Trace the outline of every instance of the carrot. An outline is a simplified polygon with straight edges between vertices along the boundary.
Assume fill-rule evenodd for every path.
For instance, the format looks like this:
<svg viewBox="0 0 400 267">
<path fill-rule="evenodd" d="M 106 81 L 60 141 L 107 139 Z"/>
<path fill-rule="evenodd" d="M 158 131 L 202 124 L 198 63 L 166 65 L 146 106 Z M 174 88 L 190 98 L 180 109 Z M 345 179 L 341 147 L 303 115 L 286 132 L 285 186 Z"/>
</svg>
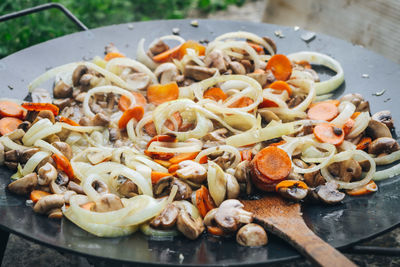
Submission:
<svg viewBox="0 0 400 267">
<path fill-rule="evenodd" d="M 345 123 L 343 126 L 343 128 L 345 135 L 349 134 L 350 132 L 354 126 L 355 122 L 353 119 L 349 118 Z"/>
<path fill-rule="evenodd" d="M 269 85 L 269 88 L 276 90 L 284 91 L 288 91 L 287 92 L 289 96 L 292 94 L 292 90 L 289 84 L 283 81 L 276 81 Z"/>
<path fill-rule="evenodd" d="M 195 159 L 199 152 L 193 152 L 189 153 L 180 153 L 176 155 L 170 159 L 169 160 L 170 163 L 175 164 L 179 163 L 185 160 L 191 160 Z"/>
<path fill-rule="evenodd" d="M 179 168 L 179 164 L 173 164 L 168 168 L 168 172 L 172 174 L 175 174 L 176 172 Z"/>
<path fill-rule="evenodd" d="M 258 108 L 275 107 L 279 107 L 279 105 L 272 101 L 266 98 L 264 98 L 262 104 L 261 102 L 258 106 Z"/>
<path fill-rule="evenodd" d="M 209 193 L 208 189 L 204 186 L 202 184 L 201 188 L 196 191 L 196 205 L 202 217 L 204 218 L 208 212 L 209 211 L 214 208 L 216 208 L 216 206 L 213 201 Z"/>
<path fill-rule="evenodd" d="M 50 193 L 45 191 L 39 190 L 35 190 L 31 191 L 30 195 L 30 199 L 35 203 L 41 199 L 43 197 L 48 195 L 52 195 Z"/>
<path fill-rule="evenodd" d="M 161 142 L 176 142 L 177 140 L 176 141 L 176 136 L 172 135 L 164 134 L 166 135 L 158 135 L 154 137 L 147 143 L 146 148 L 148 148 L 152 142 L 156 141 Z"/>
<path fill-rule="evenodd" d="M 168 176 L 172 176 L 171 175 L 170 173 L 157 172 L 153 171 L 151 173 L 151 178 L 152 184 L 155 184 L 161 179 Z"/>
<path fill-rule="evenodd" d="M 48 103 L 37 103 L 27 102 L 20 105 L 28 111 L 37 111 L 48 110 L 52 112 L 53 112 L 54 115 L 57 116 L 59 112 L 59 108 L 56 106 L 52 104 Z"/>
<path fill-rule="evenodd" d="M 90 210 L 89 211 L 93 210 L 95 206 L 95 202 L 91 201 L 84 204 L 81 204 L 80 207 L 86 210 Z"/>
<path fill-rule="evenodd" d="M 16 103 L 15 102 L 3 100 L 4 101 L 0 101 L 0 115 L 3 117 L 13 117 L 21 119 L 24 117 L 24 111 L 22 107 Z"/>
<path fill-rule="evenodd" d="M 174 58 L 176 58 L 179 54 L 180 50 L 180 46 L 175 46 L 177 47 L 172 48 L 157 55 L 152 58 L 154 62 L 162 63 L 170 61 Z"/>
<path fill-rule="evenodd" d="M 178 130 L 182 130 L 179 128 L 181 128 L 183 121 L 181 116 L 179 112 L 176 112 L 172 114 L 172 115 L 177 124 L 178 128 Z M 169 119 L 163 124 L 167 127 L 167 128 L 173 131 L 175 130 L 175 127 L 173 122 Z"/>
<path fill-rule="evenodd" d="M 310 63 L 308 61 L 302 60 L 303 61 L 295 62 L 296 64 L 301 66 L 307 69 L 311 69 L 312 68 Z"/>
<path fill-rule="evenodd" d="M 179 95 L 179 88 L 176 82 L 166 84 L 162 85 L 159 84 L 155 85 L 150 85 L 147 90 L 147 97 L 150 103 L 157 105 L 161 104 L 165 102 L 178 99 Z"/>
<path fill-rule="evenodd" d="M 327 123 L 321 123 L 314 127 L 313 132 L 315 136 L 320 142 L 329 143 L 335 145 L 339 145 L 343 142 L 345 133 L 344 133 L 343 129 L 335 126 L 335 125 Z"/>
<path fill-rule="evenodd" d="M 244 150 L 240 151 L 241 157 L 241 159 L 242 161 L 247 160 L 251 161 L 252 159 L 252 151 L 249 149 Z"/>
<path fill-rule="evenodd" d="M 181 60 L 187 53 L 187 48 L 195 50 L 198 54 L 200 56 L 204 56 L 206 48 L 202 45 L 192 40 L 188 40 L 180 46 L 179 51 L 178 58 Z"/>
<path fill-rule="evenodd" d="M 354 112 L 351 117 L 351 119 L 355 120 L 361 113 L 362 112 Z"/>
<path fill-rule="evenodd" d="M 308 189 L 308 187 L 304 182 L 295 180 L 284 180 L 277 184 L 275 188 L 277 192 L 281 188 L 286 188 L 295 187 L 304 189 Z"/>
<path fill-rule="evenodd" d="M 207 232 L 213 235 L 219 236 L 223 236 L 224 235 L 224 231 L 220 228 L 215 226 L 207 226 Z"/>
<path fill-rule="evenodd" d="M 266 67 L 266 70 L 271 70 L 276 79 L 284 81 L 288 80 L 292 72 L 292 65 L 289 59 L 284 55 L 280 54 L 275 54 L 277 55 L 272 56 L 269 60 Z"/>
<path fill-rule="evenodd" d="M 125 57 L 122 53 L 116 52 L 110 52 L 106 54 L 104 58 L 105 61 L 108 61 L 115 58 L 121 58 Z"/>
<path fill-rule="evenodd" d="M 130 107 L 131 103 L 129 98 L 123 95 L 122 95 L 119 100 L 118 105 L 119 109 L 123 111 L 125 111 Z M 145 108 L 147 101 L 145 97 L 141 94 L 137 92 L 131 92 L 133 95 L 136 101 L 136 105 L 143 106 L 141 107 Z"/>
<path fill-rule="evenodd" d="M 69 178 L 72 179 L 74 178 L 74 172 L 72 167 L 68 159 L 63 155 L 57 154 L 53 154 L 52 157 L 56 164 L 57 168 L 58 169 L 66 173 Z"/>
<path fill-rule="evenodd" d="M 211 99 L 217 102 L 220 100 L 224 101 L 225 100 L 226 100 L 228 96 L 225 93 L 222 89 L 217 87 L 213 87 L 205 91 L 203 97 L 206 98 Z"/>
<path fill-rule="evenodd" d="M 372 141 L 373 140 L 369 137 L 365 137 L 363 138 L 362 138 L 358 144 L 357 143 L 356 149 L 361 150 L 365 150 L 369 145 Z"/>
<path fill-rule="evenodd" d="M 340 101 L 335 99 L 334 100 L 330 99 L 331 100 L 328 100 L 317 102 L 312 103 L 309 107 L 310 108 L 321 103 L 329 103 L 333 104 L 338 107 L 340 103 Z"/>
<path fill-rule="evenodd" d="M 291 168 L 291 160 L 287 153 L 283 150 L 277 147 L 273 146 L 269 146 L 259 151 L 253 160 L 258 171 L 266 178 L 270 180 L 275 180 L 273 181 L 285 179 L 289 175 Z"/>
<path fill-rule="evenodd" d="M 5 117 L 1 119 L 0 120 L 0 134 L 3 135 L 10 133 L 17 129 L 18 127 L 22 122 L 20 119 L 13 117 Z"/>
<path fill-rule="evenodd" d="M 174 153 L 158 152 L 151 152 L 147 150 L 145 150 L 144 153 L 148 156 L 153 158 L 154 159 L 165 160 L 167 161 L 174 156 Z M 163 142 L 175 142 L 177 141 L 175 136 L 171 135 L 158 135 L 154 137 L 153 137 L 147 144 L 146 148 L 148 148 L 152 142 L 156 141 Z"/>
<path fill-rule="evenodd" d="M 369 194 L 376 192 L 378 189 L 378 187 L 375 182 L 371 180 L 369 183 L 359 188 L 356 188 L 351 190 L 347 190 L 346 193 L 349 195 L 353 196 L 357 196 Z"/>
<path fill-rule="evenodd" d="M 264 50 L 262 46 L 251 42 L 247 42 L 248 46 L 249 45 L 259 54 L 263 52 L 264 52 Z"/>
<path fill-rule="evenodd" d="M 73 126 L 80 126 L 77 122 L 73 121 L 73 120 L 66 117 L 61 116 L 60 118 L 59 116 L 59 121 L 62 122 L 66 123 Z"/>
<path fill-rule="evenodd" d="M 310 119 L 315 120 L 321 120 L 330 121 L 336 117 L 339 113 L 338 107 L 334 104 L 329 102 L 320 102 L 318 103 L 317 103 L 308 110 L 307 114 Z"/>
<path fill-rule="evenodd" d="M 200 158 L 199 162 L 200 164 L 204 164 L 208 162 L 208 157 L 206 156 L 204 156 Z"/>
<path fill-rule="evenodd" d="M 166 160 L 156 159 L 153 160 L 153 161 L 161 165 L 166 168 L 169 168 L 172 164 L 172 163 Z"/>
<path fill-rule="evenodd" d="M 144 114 L 144 110 L 142 106 L 134 106 L 134 107 L 125 111 L 121 117 L 118 122 L 118 127 L 121 129 L 125 129 L 129 121 L 133 118 L 137 121 L 138 121 L 142 118 Z"/>
<path fill-rule="evenodd" d="M 254 103 L 253 99 L 250 98 L 246 96 L 245 96 L 243 97 L 242 97 L 233 103 L 228 107 L 233 108 L 239 108 L 246 107 L 252 104 L 253 103 Z"/>
</svg>

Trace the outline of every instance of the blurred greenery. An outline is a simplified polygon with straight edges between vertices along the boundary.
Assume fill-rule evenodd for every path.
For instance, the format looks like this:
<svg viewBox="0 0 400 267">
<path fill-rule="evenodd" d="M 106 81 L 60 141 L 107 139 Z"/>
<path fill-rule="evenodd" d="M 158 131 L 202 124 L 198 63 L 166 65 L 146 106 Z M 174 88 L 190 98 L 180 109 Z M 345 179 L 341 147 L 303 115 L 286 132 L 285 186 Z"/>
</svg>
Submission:
<svg viewBox="0 0 400 267">
<path fill-rule="evenodd" d="M 225 9 L 231 4 L 242 5 L 247 0 L 79 0 L 58 0 L 54 1 L 34 0 L 0 0 L 0 16 L 6 14 L 42 4 L 50 2 L 58 2 L 64 5 L 84 23 L 89 29 L 112 24 L 158 19 L 178 19 L 185 18 L 191 11 L 195 10 L 199 12 L 198 14 L 205 14 L 219 10 Z M 78 30 L 76 26 L 59 10 L 51 9 L 4 22 L 0 22 L 0 58 L 4 57 L 16 51 L 43 41 L 74 32 Z"/>
</svg>

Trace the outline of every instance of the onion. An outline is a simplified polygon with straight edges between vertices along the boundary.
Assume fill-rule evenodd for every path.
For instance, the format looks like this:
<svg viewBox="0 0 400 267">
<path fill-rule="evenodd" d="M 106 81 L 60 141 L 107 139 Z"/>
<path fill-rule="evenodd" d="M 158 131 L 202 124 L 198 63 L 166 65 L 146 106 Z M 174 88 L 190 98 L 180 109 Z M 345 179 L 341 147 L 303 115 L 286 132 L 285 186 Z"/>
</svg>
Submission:
<svg viewBox="0 0 400 267">
<path fill-rule="evenodd" d="M 343 127 L 343 126 L 350 118 L 355 111 L 356 109 L 355 105 L 349 102 L 346 101 L 342 101 L 344 102 L 341 102 L 338 108 L 339 108 L 340 113 L 335 119 L 330 122 L 338 127 Z"/>
<path fill-rule="evenodd" d="M 71 73 L 79 64 L 83 64 L 83 62 L 77 62 L 75 63 L 71 63 L 59 66 L 51 69 L 42 74 L 38 77 L 33 80 L 28 86 L 29 93 L 30 92 L 31 92 L 43 83 L 55 77 L 58 73 L 70 71 Z"/>
<path fill-rule="evenodd" d="M 375 181 L 379 181 L 396 176 L 400 175 L 400 164 L 398 164 L 391 167 L 381 171 L 376 172 L 373 176 L 373 180 Z"/>
<path fill-rule="evenodd" d="M 33 124 L 25 134 L 22 138 L 22 142 L 25 144 L 29 139 L 43 129 L 51 127 L 53 125 L 50 121 L 50 120 L 46 118 L 47 119 L 42 119 Z"/>
<path fill-rule="evenodd" d="M 12 141 L 9 137 L 5 136 L 1 136 L 3 137 L 0 137 L 0 142 L 7 148 L 11 150 L 23 150 L 28 149 L 28 147 L 18 144 Z"/>
<path fill-rule="evenodd" d="M 46 137 L 56 133 L 61 132 L 62 128 L 61 125 L 56 124 L 52 125 L 51 126 L 51 121 L 50 123 L 51 127 L 44 128 L 39 131 L 33 135 L 29 138 L 25 140 L 25 142 L 23 141 L 25 145 L 30 146 L 34 144 L 37 140 L 42 139 Z M 28 131 L 29 133 L 29 130 Z"/>
<path fill-rule="evenodd" d="M 122 165 L 119 166 L 122 166 L 118 169 L 117 169 L 112 170 L 110 177 L 116 177 L 120 175 L 121 175 L 129 179 L 134 183 L 136 184 L 143 194 L 150 196 L 152 196 L 153 195 L 152 188 L 149 184 L 146 178 L 143 177 L 140 173 Z"/>
<path fill-rule="evenodd" d="M 239 150 L 232 146 L 228 145 L 220 145 L 222 146 L 211 147 L 203 150 L 196 156 L 195 161 L 198 162 L 199 162 L 202 157 L 207 156 L 214 153 L 219 152 L 228 152 L 232 154 L 235 158 L 235 159 L 231 165 L 230 164 L 229 168 L 234 168 L 238 165 L 241 160 L 241 156 Z"/>
<path fill-rule="evenodd" d="M 96 174 L 90 174 L 83 182 L 82 188 L 85 193 L 89 198 L 92 201 L 96 202 L 100 201 L 101 195 L 93 188 L 92 184 L 97 180 L 103 180 Z"/>
<path fill-rule="evenodd" d="M 217 207 L 224 201 L 226 194 L 227 180 L 224 172 L 219 165 L 212 161 L 209 161 L 208 163 L 207 180 L 209 192 Z"/>
<path fill-rule="evenodd" d="M 101 74 L 109 81 L 113 84 L 120 87 L 132 90 L 136 90 L 118 76 L 111 72 L 102 68 L 95 64 L 88 62 L 83 63 L 89 68 L 90 68 L 100 73 Z"/>
<path fill-rule="evenodd" d="M 373 158 L 376 164 L 379 165 L 384 165 L 392 163 L 396 161 L 400 160 L 400 150 L 393 152 L 390 154 L 383 156 L 375 157 Z"/>
<path fill-rule="evenodd" d="M 41 140 L 37 140 L 34 144 L 34 146 L 42 148 L 46 150 L 55 154 L 63 155 L 57 148 L 45 141 Z"/>
<path fill-rule="evenodd" d="M 352 129 L 348 135 L 347 134 L 346 139 L 349 139 L 357 137 L 360 134 L 365 131 L 365 130 L 368 126 L 370 119 L 369 112 L 361 112 L 361 114 L 355 119 L 355 123 Z"/>
<path fill-rule="evenodd" d="M 241 38 L 250 40 L 261 45 L 268 50 L 268 51 L 270 55 L 274 55 L 275 53 L 271 45 L 262 38 L 255 34 L 248 32 L 242 31 L 239 31 L 235 32 L 231 32 L 223 34 L 219 36 L 214 40 L 216 41 L 220 41 L 225 39 L 236 38 Z"/>
<path fill-rule="evenodd" d="M 174 229 L 166 230 L 161 230 L 152 228 L 149 224 L 150 223 L 145 223 L 140 226 L 140 229 L 144 235 L 154 237 L 159 237 L 163 238 L 176 236 L 180 233 L 178 231 Z"/>
<path fill-rule="evenodd" d="M 168 169 L 157 163 L 143 156 L 137 156 L 136 158 L 135 156 L 135 160 L 139 161 L 143 163 L 147 166 L 151 168 L 153 170 L 158 172 L 162 172 L 167 173 L 168 171 Z"/>
<path fill-rule="evenodd" d="M 186 143 L 180 142 L 163 142 L 155 141 L 150 144 L 150 145 L 147 150 L 147 151 L 151 152 L 172 153 L 188 153 L 201 151 L 202 147 L 202 143 L 188 142 L 184 142 Z"/>
<path fill-rule="evenodd" d="M 110 71 L 115 73 L 117 68 L 120 67 L 131 67 L 140 72 L 143 73 L 147 74 L 151 79 L 153 84 L 158 84 L 158 80 L 154 74 L 148 67 L 141 63 L 135 60 L 128 58 L 114 58 L 107 62 L 106 69 Z"/>
<path fill-rule="evenodd" d="M 49 156 L 49 154 L 48 152 L 40 151 L 30 157 L 29 159 L 22 170 L 21 174 L 24 176 L 33 172 L 39 163 L 44 159 Z"/>
<path fill-rule="evenodd" d="M 151 59 L 147 54 L 144 48 L 144 44 L 145 40 L 143 37 L 139 42 L 138 44 L 137 53 L 136 53 L 138 61 L 139 61 L 145 65 L 149 68 L 153 70 L 156 69 L 159 64 L 158 64 Z"/>
</svg>

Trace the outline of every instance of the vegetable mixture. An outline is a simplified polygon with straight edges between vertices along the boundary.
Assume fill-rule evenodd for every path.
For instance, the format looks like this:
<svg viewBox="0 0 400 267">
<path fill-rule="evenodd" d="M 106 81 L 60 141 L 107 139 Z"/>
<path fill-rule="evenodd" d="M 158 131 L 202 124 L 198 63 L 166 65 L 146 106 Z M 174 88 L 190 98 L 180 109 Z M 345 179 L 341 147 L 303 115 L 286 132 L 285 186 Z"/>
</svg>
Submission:
<svg viewBox="0 0 400 267">
<path fill-rule="evenodd" d="M 136 60 L 127 57 L 112 44 L 106 47 L 104 58 L 96 57 L 92 61 L 71 63 L 49 70 L 29 84 L 31 103 L 8 99 L 0 99 L 0 162 L 15 172 L 7 189 L 17 194 L 29 196 L 34 211 L 52 218 L 66 218 L 83 229 L 97 236 L 110 237 L 128 235 L 140 229 L 145 235 L 167 237 L 182 234 L 190 239 L 196 239 L 204 232 L 219 236 L 235 236 L 239 244 L 246 246 L 261 246 L 267 243 L 267 235 L 263 227 L 253 223 L 253 214 L 244 210 L 239 199 L 253 196 L 260 191 L 274 192 L 293 201 L 322 202 L 329 204 L 341 203 L 346 194 L 356 196 L 370 194 L 379 190 L 375 182 L 400 174 L 400 164 L 377 172 L 376 165 L 390 164 L 400 159 L 399 145 L 392 137 L 393 121 L 389 111 L 381 111 L 371 116 L 368 102 L 359 94 L 348 94 L 337 100 L 329 99 L 345 79 L 341 65 L 329 56 L 314 52 L 301 52 L 288 55 L 278 54 L 275 43 L 269 38 L 246 32 L 232 32 L 221 35 L 207 44 L 174 36 L 163 36 L 153 41 L 146 51 L 143 38 L 139 43 Z M 337 73 L 327 81 L 320 81 L 313 65 L 322 65 Z M 47 81 L 54 81 L 53 94 L 39 87 Z"/>
</svg>

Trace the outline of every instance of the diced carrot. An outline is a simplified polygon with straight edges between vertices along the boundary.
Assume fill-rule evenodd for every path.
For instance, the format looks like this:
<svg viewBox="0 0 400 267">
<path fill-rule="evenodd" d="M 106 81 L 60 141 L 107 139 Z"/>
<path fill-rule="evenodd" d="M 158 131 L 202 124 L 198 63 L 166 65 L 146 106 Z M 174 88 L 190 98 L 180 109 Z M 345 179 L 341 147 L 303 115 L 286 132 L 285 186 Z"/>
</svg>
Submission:
<svg viewBox="0 0 400 267">
<path fill-rule="evenodd" d="M 74 178 L 74 172 L 69 160 L 63 155 L 59 154 L 53 154 L 52 157 L 56 164 L 57 168 L 58 169 L 66 173 L 70 180 Z"/>
<path fill-rule="evenodd" d="M 351 117 L 351 119 L 355 120 L 361 113 L 362 112 L 354 112 Z"/>
<path fill-rule="evenodd" d="M 259 54 L 264 52 L 264 50 L 262 46 L 254 43 L 252 42 L 247 42 L 248 46 L 249 45 Z"/>
<path fill-rule="evenodd" d="M 169 158 L 169 162 L 173 164 L 177 164 L 185 160 L 191 160 L 195 159 L 199 152 L 194 152 L 190 153 L 180 153 L 176 155 L 170 159 Z"/>
<path fill-rule="evenodd" d="M 207 188 L 206 187 L 202 185 L 201 188 L 196 191 L 196 205 L 199 211 L 201 216 L 204 218 L 208 212 L 209 211 L 214 208 L 216 208 L 216 206 L 213 201 L 211 197 Z"/>
<path fill-rule="evenodd" d="M 0 101 L 0 116 L 5 117 L 13 117 L 21 119 L 24 117 L 24 111 L 22 107 L 16 103 L 11 101 L 3 100 L 4 101 Z"/>
<path fill-rule="evenodd" d="M 43 197 L 48 195 L 52 195 L 50 193 L 45 191 L 39 190 L 35 190 L 31 191 L 30 195 L 30 199 L 35 203 L 41 199 Z"/>
<path fill-rule="evenodd" d="M 285 188 L 296 187 L 304 189 L 308 189 L 308 187 L 304 182 L 296 180 L 284 180 L 277 184 L 275 188 L 277 192 L 280 188 Z"/>
<path fill-rule="evenodd" d="M 369 194 L 376 192 L 378 189 L 378 187 L 375 182 L 371 180 L 369 183 L 359 188 L 356 188 L 351 190 L 347 190 L 346 193 L 349 195 L 353 196 L 357 196 Z"/>
<path fill-rule="evenodd" d="M 365 150 L 369 145 L 372 141 L 373 140 L 369 137 L 365 137 L 363 138 L 362 138 L 358 144 L 357 143 L 356 149 L 361 150 Z"/>
<path fill-rule="evenodd" d="M 268 146 L 279 146 L 286 143 L 286 141 L 285 140 L 281 140 L 281 141 L 269 144 Z"/>
<path fill-rule="evenodd" d="M 59 119 L 60 122 L 66 123 L 73 126 L 80 126 L 79 124 L 71 119 L 66 117 L 60 116 Z"/>
<path fill-rule="evenodd" d="M 276 90 L 284 91 L 288 91 L 287 92 L 289 96 L 292 94 L 292 90 L 289 84 L 283 81 L 276 81 L 269 85 L 269 88 Z"/>
<path fill-rule="evenodd" d="M 241 156 L 241 160 L 243 161 L 246 160 L 251 161 L 252 159 L 252 151 L 249 149 L 245 149 L 247 150 L 241 150 L 240 152 Z"/>
<path fill-rule="evenodd" d="M 313 130 L 313 132 L 315 136 L 320 142 L 329 143 L 335 145 L 339 145 L 343 142 L 345 134 L 342 128 L 336 127 L 335 125 L 327 123 L 323 123 L 316 125 Z"/>
<path fill-rule="evenodd" d="M 206 98 L 211 99 L 217 102 L 220 100 L 224 101 L 225 100 L 226 100 L 228 96 L 225 93 L 222 89 L 217 87 L 213 87 L 205 91 L 203 97 Z"/>
<path fill-rule="evenodd" d="M 162 85 L 159 84 L 155 85 L 150 85 L 147 90 L 147 97 L 150 103 L 157 105 L 161 104 L 165 102 L 178 99 L 179 95 L 179 88 L 176 82 L 166 84 Z"/>
<path fill-rule="evenodd" d="M 258 106 L 258 108 L 276 107 L 279 107 L 279 105 L 274 102 L 273 101 L 266 98 L 264 98 L 262 104 L 261 102 Z"/>
<path fill-rule="evenodd" d="M 301 66 L 307 69 L 311 69 L 312 68 L 310 63 L 308 61 L 302 60 L 303 61 L 295 62 L 296 64 Z"/>
<path fill-rule="evenodd" d="M 262 180 L 266 178 L 270 180 L 280 180 L 284 179 L 289 175 L 291 168 L 291 160 L 287 153 L 283 150 L 277 147 L 273 146 L 268 146 L 258 152 L 253 160 L 257 168 L 261 175 L 263 175 Z"/>
<path fill-rule="evenodd" d="M 10 133 L 17 129 L 18 127 L 22 122 L 22 121 L 17 118 L 13 117 L 5 117 L 1 119 L 0 120 L 0 134 L 3 135 Z"/>
<path fill-rule="evenodd" d="M 208 157 L 206 156 L 204 156 L 200 158 L 199 161 L 200 164 L 204 164 L 208 162 Z"/>
<path fill-rule="evenodd" d="M 134 107 L 125 111 L 121 117 L 118 122 L 118 127 L 121 129 L 125 129 L 129 121 L 133 118 L 137 121 L 141 120 L 144 114 L 144 110 L 142 106 L 134 106 Z"/>
<path fill-rule="evenodd" d="M 120 110 L 125 111 L 130 107 L 131 103 L 129 98 L 123 95 L 122 95 L 119 100 L 118 106 Z M 147 103 L 147 102 L 146 98 L 141 94 L 137 92 L 133 92 L 132 90 L 131 94 L 132 93 L 136 101 L 136 105 L 142 106 L 144 109 Z"/>
<path fill-rule="evenodd" d="M 246 107 L 254 103 L 253 99 L 250 98 L 246 96 L 245 96 L 243 97 L 242 97 L 233 103 L 228 107 L 233 108 L 239 108 Z"/>
<path fill-rule="evenodd" d="M 151 178 L 152 184 L 155 184 L 161 179 L 168 176 L 172 176 L 171 175 L 170 173 L 157 172 L 153 171 L 151 173 Z"/>
<path fill-rule="evenodd" d="M 160 63 L 162 63 L 170 61 L 174 58 L 177 58 L 178 54 L 179 56 L 180 46 L 175 46 L 177 47 L 172 48 L 157 55 L 153 57 L 153 61 Z"/>
<path fill-rule="evenodd" d="M 114 58 L 121 58 L 125 57 L 122 53 L 116 52 L 110 52 L 106 54 L 104 58 L 105 61 L 108 61 Z"/>
<path fill-rule="evenodd" d="M 176 172 L 179 168 L 179 164 L 173 164 L 168 168 L 168 172 L 172 174 L 175 174 Z"/>
<path fill-rule="evenodd" d="M 284 81 L 288 80 L 292 72 L 292 65 L 289 59 L 284 55 L 280 54 L 275 54 L 277 55 L 272 56 L 269 60 L 266 67 L 266 70 L 271 70 L 276 79 Z"/>
<path fill-rule="evenodd" d="M 95 206 L 95 202 L 91 201 L 89 202 L 88 202 L 84 204 L 80 205 L 80 207 L 86 210 L 92 211 L 93 210 Z"/>
<path fill-rule="evenodd" d="M 59 112 L 59 108 L 56 106 L 52 104 L 48 103 L 38 103 L 26 102 L 20 105 L 28 111 L 37 111 L 48 110 L 52 112 L 55 116 L 57 116 Z"/>
<path fill-rule="evenodd" d="M 223 236 L 224 235 L 224 231 L 220 228 L 215 226 L 207 226 L 207 232 L 213 235 L 219 236 Z"/>
<path fill-rule="evenodd" d="M 307 114 L 310 119 L 315 120 L 321 120 L 330 121 L 334 119 L 339 113 L 338 107 L 334 104 L 329 102 L 320 102 L 318 103 L 317 103 L 308 110 Z"/>
<path fill-rule="evenodd" d="M 202 45 L 197 42 L 192 40 L 188 40 L 180 46 L 178 58 L 181 59 L 187 54 L 187 48 L 195 50 L 198 54 L 200 56 L 204 56 L 205 54 L 205 50 L 206 50 L 205 46 Z"/>
<path fill-rule="evenodd" d="M 343 129 L 345 133 L 345 135 L 349 134 L 353 127 L 354 127 L 355 121 L 353 119 L 349 118 L 345 123 L 343 126 Z"/>
<path fill-rule="evenodd" d="M 166 160 L 156 159 L 153 160 L 153 161 L 161 165 L 166 168 L 169 168 L 172 164 L 172 163 Z"/>
</svg>

